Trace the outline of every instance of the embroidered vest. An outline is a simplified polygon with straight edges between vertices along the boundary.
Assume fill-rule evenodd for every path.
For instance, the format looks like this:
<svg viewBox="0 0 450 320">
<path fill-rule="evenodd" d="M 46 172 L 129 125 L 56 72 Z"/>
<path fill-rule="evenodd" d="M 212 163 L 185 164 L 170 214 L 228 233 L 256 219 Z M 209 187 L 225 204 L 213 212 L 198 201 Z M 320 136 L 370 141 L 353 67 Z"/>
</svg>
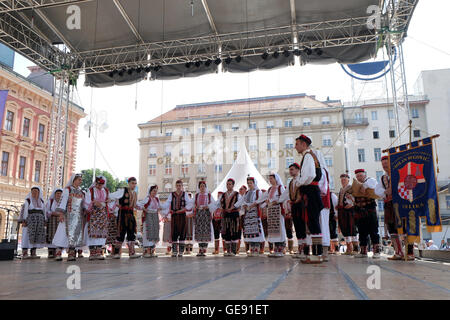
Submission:
<svg viewBox="0 0 450 320">
<path fill-rule="evenodd" d="M 299 202 L 301 199 L 301 197 L 300 188 L 299 188 L 294 185 L 296 184 L 292 185 L 294 182 L 294 179 L 292 179 L 289 184 L 289 196 L 291 201 L 295 202 Z"/>
<path fill-rule="evenodd" d="M 229 199 L 228 206 L 227 205 L 226 197 L 225 195 L 226 193 L 223 194 L 221 198 L 221 208 L 224 209 L 231 209 L 234 211 L 238 211 L 240 210 L 234 207 L 234 206 L 238 200 L 238 192 L 235 191 L 234 190 Z"/>
<path fill-rule="evenodd" d="M 185 196 L 185 192 L 183 191 L 180 196 L 177 196 L 176 192 L 172 192 L 171 210 L 173 211 L 177 211 L 180 210 L 186 206 Z"/>
</svg>

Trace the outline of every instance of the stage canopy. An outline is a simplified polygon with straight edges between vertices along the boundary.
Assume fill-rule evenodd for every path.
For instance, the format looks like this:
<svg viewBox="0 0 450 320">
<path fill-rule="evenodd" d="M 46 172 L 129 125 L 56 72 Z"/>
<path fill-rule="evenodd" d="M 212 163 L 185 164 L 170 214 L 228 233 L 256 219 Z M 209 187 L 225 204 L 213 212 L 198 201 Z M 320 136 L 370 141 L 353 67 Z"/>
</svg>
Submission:
<svg viewBox="0 0 450 320">
<path fill-rule="evenodd" d="M 195 76 L 216 72 L 220 62 L 226 72 L 245 72 L 257 69 L 270 69 L 292 65 L 295 56 L 299 56 L 301 63 L 356 63 L 366 60 L 375 54 L 381 32 L 367 27 L 368 18 L 375 12 L 367 9 L 372 5 L 378 5 L 382 11 L 382 25 L 386 25 L 386 12 L 390 12 L 388 26 L 394 38 L 402 40 L 418 0 L 252 0 L 59 0 L 42 0 L 24 1 L 0 1 L 0 40 L 47 70 L 67 69 L 76 73 L 83 72 L 87 74 L 86 83 L 93 86 L 105 86 L 130 83 L 149 76 L 154 79 L 170 79 Z M 68 51 L 63 50 L 54 44 L 64 44 Z"/>
</svg>

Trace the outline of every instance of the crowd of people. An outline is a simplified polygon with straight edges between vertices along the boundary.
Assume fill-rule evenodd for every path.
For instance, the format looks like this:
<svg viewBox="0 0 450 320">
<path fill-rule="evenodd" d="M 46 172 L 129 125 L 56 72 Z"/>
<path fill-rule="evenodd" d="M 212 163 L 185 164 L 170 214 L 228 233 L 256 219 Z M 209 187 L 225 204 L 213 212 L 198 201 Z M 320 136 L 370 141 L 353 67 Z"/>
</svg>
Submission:
<svg viewBox="0 0 450 320">
<path fill-rule="evenodd" d="M 156 257 L 156 245 L 162 241 L 169 244 L 166 253 L 176 258 L 193 252 L 193 242 L 199 243 L 197 257 L 205 256 L 209 243 L 214 243 L 214 254 L 219 254 L 220 236 L 223 242 L 223 256 L 234 256 L 240 253 L 242 236 L 247 256 L 252 257 L 264 254 L 265 244 L 269 244 L 269 257 L 279 258 L 287 254 L 308 264 L 318 264 L 329 260 L 329 254 L 339 254 L 338 233 L 342 234 L 345 242 L 342 254 L 361 258 L 368 257 L 369 239 L 372 259 L 380 258 L 381 248 L 375 198 L 384 198 L 385 228 L 394 248 L 394 255 L 387 259 L 396 260 L 414 260 L 413 244 L 408 244 L 406 253 L 403 252 L 402 221 L 396 217 L 393 209 L 388 157 L 381 158 L 385 174 L 379 182 L 368 176 L 364 169 L 357 169 L 352 184 L 348 172 L 340 175 L 341 187 L 337 195 L 330 191 L 330 177 L 322 152 L 311 147 L 311 138 L 301 134 L 296 140 L 295 148 L 302 157 L 301 163 L 294 163 L 289 166 L 290 181 L 285 185 L 277 173 L 270 174 L 268 178 L 270 183 L 268 190 L 259 190 L 256 178 L 247 177 L 247 184 L 237 189 L 234 179 L 228 179 L 225 190 L 219 193 L 216 199 L 212 196 L 205 181 L 199 181 L 196 194 L 192 195 L 183 190 L 183 181 L 177 180 L 175 189 L 164 203 L 159 201 L 157 185 L 151 185 L 144 199 L 138 200 L 136 190 L 137 178 L 128 178 L 128 186 L 110 194 L 106 186 L 106 177 L 98 176 L 86 193 L 81 190 L 82 175 L 74 174 L 65 188 L 54 190 L 47 202 L 43 200 L 42 189 L 33 186 L 22 207 L 20 218 L 23 227 L 22 238 L 22 259 L 38 258 L 36 248 L 48 247 L 48 258 L 62 261 L 62 251 L 67 250 L 68 261 L 73 261 L 82 255 L 82 247 L 89 247 L 89 260 L 104 260 L 105 246 L 112 246 L 111 258 L 120 259 L 123 242 L 127 239 L 129 258 L 142 257 L 134 251 L 137 231 L 136 210 L 142 210 L 142 238 L 145 258 Z M 299 246 L 294 250 L 294 235 Z M 159 227 L 163 228 L 161 240 Z"/>
</svg>

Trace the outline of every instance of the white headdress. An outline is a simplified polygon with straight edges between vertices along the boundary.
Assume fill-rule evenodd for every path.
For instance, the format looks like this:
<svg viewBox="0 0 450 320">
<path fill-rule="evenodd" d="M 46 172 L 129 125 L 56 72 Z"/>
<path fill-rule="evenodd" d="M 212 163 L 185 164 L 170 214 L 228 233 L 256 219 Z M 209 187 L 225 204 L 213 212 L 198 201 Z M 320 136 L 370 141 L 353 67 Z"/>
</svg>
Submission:
<svg viewBox="0 0 450 320">
<path fill-rule="evenodd" d="M 152 187 L 156 186 L 157 188 L 157 185 L 155 184 L 151 185 L 149 185 L 147 193 L 147 195 L 150 195 L 151 189 Z"/>
<path fill-rule="evenodd" d="M 206 181 L 199 181 L 199 183 L 197 185 L 196 193 L 200 193 L 200 182 L 203 182 L 205 185 L 205 192 L 208 193 L 209 193 L 209 191 Z"/>
<path fill-rule="evenodd" d="M 96 176 L 93 183 L 91 184 L 90 188 L 95 186 L 96 185 L 96 181 L 98 178 L 102 178 L 105 181 L 104 186 L 105 188 L 107 184 L 107 180 L 105 176 L 101 175 L 97 176 Z"/>
<path fill-rule="evenodd" d="M 54 199 L 55 197 L 55 193 L 59 191 L 62 192 L 63 192 L 63 189 L 59 188 L 56 188 L 52 193 L 49 199 L 50 200 Z"/>
<path fill-rule="evenodd" d="M 74 174 L 72 174 L 71 178 L 70 178 L 65 187 L 66 188 L 67 188 L 73 185 L 73 180 L 74 182 L 75 178 L 80 177 L 82 177 L 82 174 L 78 173 Z"/>
<path fill-rule="evenodd" d="M 40 190 L 39 191 L 39 196 L 38 207 L 44 206 L 43 205 L 44 202 L 43 197 L 43 193 L 41 187 L 37 186 L 32 186 L 30 191 L 27 195 L 25 199 L 29 199 L 31 201 L 29 202 L 35 203 L 35 199 L 32 196 L 31 190 L 36 189 Z"/>
<path fill-rule="evenodd" d="M 254 187 L 255 185 L 254 189 L 256 190 L 259 190 L 258 183 L 257 185 L 257 181 L 254 177 L 249 177 L 251 176 L 247 177 L 247 181 L 249 178 L 251 178 L 251 179 L 254 183 Z M 251 188 L 247 189 L 250 190 L 250 189 Z"/>
<path fill-rule="evenodd" d="M 273 175 L 275 178 L 277 185 L 277 186 L 279 185 L 283 185 L 283 183 L 280 176 L 278 175 L 280 174 L 273 172 L 275 173 L 270 173 L 269 176 Z"/>
</svg>

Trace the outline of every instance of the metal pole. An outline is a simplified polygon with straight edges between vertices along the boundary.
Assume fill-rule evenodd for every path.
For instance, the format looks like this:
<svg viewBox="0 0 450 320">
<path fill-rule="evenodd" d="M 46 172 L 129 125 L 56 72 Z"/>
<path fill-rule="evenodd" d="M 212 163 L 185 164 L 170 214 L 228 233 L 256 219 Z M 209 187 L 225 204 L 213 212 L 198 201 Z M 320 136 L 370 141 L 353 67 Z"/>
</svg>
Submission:
<svg viewBox="0 0 450 320">
<path fill-rule="evenodd" d="M 96 170 L 96 152 L 97 146 L 98 128 L 98 118 L 96 112 L 95 114 L 95 123 L 94 148 L 94 160 L 93 171 L 92 180 L 93 184 L 95 182 Z M 92 120 L 91 118 L 91 122 L 92 124 Z"/>
<path fill-rule="evenodd" d="M 70 86 L 71 88 L 70 81 L 70 77 L 68 77 L 67 97 L 66 100 L 66 110 L 65 129 L 64 133 L 63 150 L 63 160 L 62 175 L 61 179 L 62 183 L 61 187 L 64 186 L 65 182 L 65 178 L 66 158 L 66 147 L 67 141 L 68 123 L 69 113 L 70 93 Z"/>
</svg>

